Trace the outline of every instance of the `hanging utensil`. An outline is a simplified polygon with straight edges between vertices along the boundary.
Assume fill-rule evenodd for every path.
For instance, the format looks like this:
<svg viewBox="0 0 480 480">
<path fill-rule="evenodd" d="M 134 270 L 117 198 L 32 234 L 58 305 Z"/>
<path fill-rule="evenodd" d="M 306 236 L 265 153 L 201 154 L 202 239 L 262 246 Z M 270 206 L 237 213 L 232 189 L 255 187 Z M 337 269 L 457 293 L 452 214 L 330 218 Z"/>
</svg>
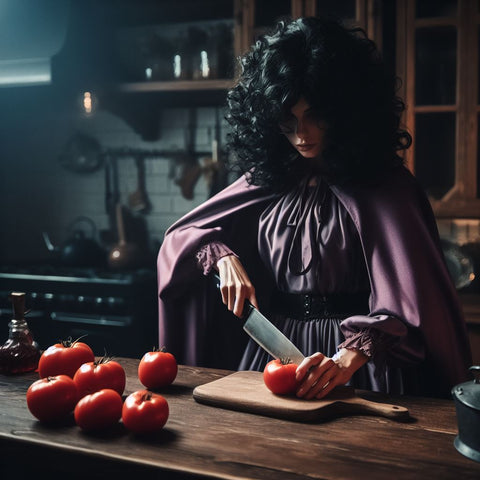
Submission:
<svg viewBox="0 0 480 480">
<path fill-rule="evenodd" d="M 145 177 L 145 158 L 141 155 L 136 155 L 135 160 L 137 171 L 137 188 L 134 192 L 130 194 L 128 199 L 130 208 L 134 211 L 145 213 L 150 210 L 151 206 L 146 190 Z"/>
<path fill-rule="evenodd" d="M 120 197 L 119 191 L 117 161 L 116 157 L 109 153 L 105 157 L 105 210 L 109 218 L 109 226 L 111 231 L 115 233 L 116 231 L 116 207 Z"/>
<path fill-rule="evenodd" d="M 77 133 L 68 140 L 62 152 L 59 157 L 60 164 L 67 169 L 77 173 L 91 173 L 96 171 L 103 166 L 103 157 L 100 144 L 95 138 L 82 133 Z"/>
<path fill-rule="evenodd" d="M 117 203 L 116 210 L 116 214 L 118 238 L 118 242 L 110 251 L 108 259 L 108 263 L 111 268 L 118 269 L 127 269 L 136 268 L 142 264 L 143 257 L 143 253 L 137 244 L 127 241 L 125 229 L 123 205 L 121 203 Z"/>
<path fill-rule="evenodd" d="M 197 125 L 196 116 L 196 112 L 194 108 L 189 108 L 189 124 L 185 132 L 186 153 L 182 161 L 182 168 L 180 178 L 175 181 L 176 184 L 180 186 L 183 197 L 188 200 L 192 200 L 194 196 L 194 189 L 196 184 L 202 173 L 202 168 L 197 161 L 194 150 L 194 137 Z"/>
<path fill-rule="evenodd" d="M 212 157 L 204 159 L 204 173 L 206 182 L 209 189 L 209 197 L 213 196 L 228 185 L 228 171 L 221 155 L 220 147 L 220 140 L 221 136 L 220 127 L 220 113 L 218 108 L 216 108 L 215 128 L 214 137 L 212 141 Z"/>
</svg>

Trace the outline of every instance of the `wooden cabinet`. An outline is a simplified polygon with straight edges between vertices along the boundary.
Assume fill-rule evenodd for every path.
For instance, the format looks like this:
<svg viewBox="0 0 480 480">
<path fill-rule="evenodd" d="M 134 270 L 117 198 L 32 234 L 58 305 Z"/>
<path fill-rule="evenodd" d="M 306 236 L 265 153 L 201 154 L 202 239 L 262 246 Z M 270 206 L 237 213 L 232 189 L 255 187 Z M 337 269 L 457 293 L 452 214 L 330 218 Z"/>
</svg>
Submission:
<svg viewBox="0 0 480 480">
<path fill-rule="evenodd" d="M 120 74 L 120 81 L 115 87 L 116 91 L 130 93 L 226 90 L 232 85 L 234 74 L 234 59 L 240 54 L 241 36 L 241 0 L 209 0 L 202 2 L 187 0 L 176 2 L 160 1 L 154 3 L 155 7 L 146 23 L 137 17 L 131 21 L 124 21 L 118 25 L 116 35 L 117 57 L 121 65 Z M 139 11 L 149 13 L 142 1 L 135 5 Z"/>
<path fill-rule="evenodd" d="M 324 12 L 330 13 L 373 32 L 374 22 L 367 20 L 373 17 L 373 0 L 348 0 L 340 2 L 320 0 L 207 0 L 200 2 L 193 0 L 180 0 L 176 2 L 161 0 L 150 2 L 142 0 L 134 3 L 127 3 L 127 8 L 112 19 L 112 54 L 114 58 L 116 80 L 101 86 L 99 94 L 104 108 L 123 118 L 146 140 L 155 140 L 158 135 L 157 121 L 159 110 L 168 106 L 183 106 L 224 105 L 226 92 L 233 86 L 238 65 L 236 59 L 246 52 L 259 36 L 281 19 L 311 16 Z"/>
<path fill-rule="evenodd" d="M 366 30 L 370 37 L 380 43 L 380 7 L 374 8 L 374 0 L 344 0 L 340 2 L 336 0 L 244 0 L 240 2 L 242 28 L 240 29 L 241 35 L 241 51 L 246 52 L 255 39 L 269 29 L 278 21 L 284 18 L 294 18 L 314 16 L 324 13 L 336 16 L 347 23 L 359 26 Z"/>
<path fill-rule="evenodd" d="M 369 37 L 376 42 L 381 49 L 381 16 L 382 4 L 373 0 L 346 0 L 342 1 L 332 0 L 305 0 L 304 16 L 313 16 L 323 13 L 333 14 L 347 23 L 358 26 L 364 29 Z"/>
<path fill-rule="evenodd" d="M 370 36 L 380 39 L 379 35 L 375 35 L 375 26 L 379 22 L 373 22 L 373 0 L 348 0 L 340 2 L 329 0 L 210 0 L 202 3 L 201 15 L 198 8 L 191 9 L 192 0 L 184 0 L 176 3 L 159 1 L 158 8 L 162 14 L 154 14 L 147 26 L 138 16 L 129 21 L 124 20 L 119 23 L 116 34 L 120 61 L 123 65 L 123 77 L 130 77 L 130 81 L 122 81 L 115 88 L 121 92 L 162 92 L 212 90 L 226 90 L 232 86 L 235 73 L 235 59 L 247 51 L 257 38 L 281 19 L 313 16 L 323 12 L 334 14 L 350 23 L 354 23 L 369 31 Z M 210 63 L 202 66 L 202 52 Z M 158 15 L 159 23 L 152 23 Z M 218 68 L 220 61 L 224 62 L 222 68 Z M 141 1 L 136 8 L 141 9 Z"/>
<path fill-rule="evenodd" d="M 264 33 L 268 29 L 272 28 L 277 21 L 286 18 L 297 18 L 303 16 L 303 0 L 241 0 L 239 21 L 241 22 L 241 27 L 240 31 L 241 35 L 240 46 L 241 53 L 245 53 L 255 41 L 258 36 Z"/>
<path fill-rule="evenodd" d="M 475 264 L 475 279 L 469 287 L 459 290 L 467 323 L 474 364 L 480 363 L 480 297 L 478 287 L 479 273 L 476 268 L 479 260 L 480 184 L 479 136 L 480 132 L 479 79 L 479 53 L 480 3 L 473 0 L 406 0 L 397 4 L 396 19 L 397 41 L 397 73 L 403 81 L 401 92 L 407 106 L 405 124 L 413 138 L 413 145 L 406 153 L 406 163 L 426 190 L 435 213 L 441 235 L 468 249 Z"/>
<path fill-rule="evenodd" d="M 189 0 L 182 0 L 178 2 L 158 1 L 157 6 L 161 12 L 156 23 L 155 18 L 147 25 L 133 25 L 129 22 L 118 28 L 117 40 L 121 44 L 119 50 L 123 58 L 124 69 L 130 77 L 130 81 L 122 81 L 114 87 L 117 92 L 132 93 L 174 92 L 225 91 L 233 85 L 237 66 L 236 59 L 248 50 L 259 34 L 282 18 L 297 17 L 302 14 L 303 0 L 209 0 L 205 2 L 193 2 Z M 140 54 L 146 47 L 152 49 L 149 56 Z M 201 3 L 201 10 L 196 6 Z M 136 7 L 142 9 L 141 3 Z"/>
<path fill-rule="evenodd" d="M 111 20 L 111 49 L 115 73 L 109 81 L 99 86 L 98 91 L 102 108 L 124 119 L 144 140 L 156 141 L 161 134 L 158 123 L 161 110 L 167 107 L 189 107 L 221 105 L 225 102 L 225 94 L 234 83 L 235 60 L 241 52 L 242 38 L 242 0 L 180 0 L 175 2 L 164 0 L 140 0 L 136 2 L 122 2 L 122 8 L 110 8 L 117 13 Z"/>
<path fill-rule="evenodd" d="M 480 218 L 480 179 L 478 138 L 480 129 L 479 82 L 479 50 L 480 4 L 473 0 L 442 0 L 436 1 L 406 0 L 397 3 L 397 72 L 404 82 L 401 93 L 407 104 L 405 123 L 413 138 L 413 146 L 406 154 L 407 163 L 427 191 L 437 218 L 461 217 Z"/>
</svg>

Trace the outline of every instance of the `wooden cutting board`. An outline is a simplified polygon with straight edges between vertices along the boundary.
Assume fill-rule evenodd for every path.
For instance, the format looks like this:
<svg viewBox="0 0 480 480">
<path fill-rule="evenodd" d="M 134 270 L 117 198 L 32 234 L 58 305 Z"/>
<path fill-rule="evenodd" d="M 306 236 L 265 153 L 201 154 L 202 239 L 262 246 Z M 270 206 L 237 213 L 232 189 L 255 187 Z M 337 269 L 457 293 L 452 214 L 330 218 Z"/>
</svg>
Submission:
<svg viewBox="0 0 480 480">
<path fill-rule="evenodd" d="M 307 400 L 299 399 L 293 396 L 281 396 L 273 394 L 264 384 L 262 372 L 252 371 L 239 371 L 216 380 L 196 387 L 193 392 L 194 399 L 200 403 L 228 409 L 302 422 L 311 422 L 334 417 L 339 415 L 362 414 L 371 414 L 399 420 L 403 420 L 409 417 L 408 409 L 400 406 L 375 402 L 367 400 L 358 396 L 352 387 L 338 387 L 329 394 L 326 399 L 314 400 Z"/>
</svg>

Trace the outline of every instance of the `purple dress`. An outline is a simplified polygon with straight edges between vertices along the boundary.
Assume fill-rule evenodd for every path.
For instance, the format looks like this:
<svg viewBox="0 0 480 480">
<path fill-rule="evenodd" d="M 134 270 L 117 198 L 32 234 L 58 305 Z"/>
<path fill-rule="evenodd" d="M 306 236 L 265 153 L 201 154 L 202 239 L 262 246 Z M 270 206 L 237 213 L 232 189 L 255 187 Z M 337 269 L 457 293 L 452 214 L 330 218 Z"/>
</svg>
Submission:
<svg viewBox="0 0 480 480">
<path fill-rule="evenodd" d="M 296 189 L 288 194 L 272 201 L 259 218 L 258 249 L 277 290 L 288 293 L 321 295 L 327 297 L 331 294 L 369 292 L 370 288 L 367 269 L 358 232 L 349 214 L 325 182 L 319 177 L 314 185 L 309 185 L 306 181 Z M 359 349 L 368 356 L 377 360 L 382 357 L 382 351 L 388 347 L 388 340 L 394 341 L 394 337 L 382 335 L 375 329 L 363 329 L 346 342 L 340 326 L 345 317 L 335 315 L 305 320 L 272 312 L 268 318 L 291 339 L 306 356 L 320 351 L 331 358 L 342 346 Z M 398 369 L 390 369 L 376 361 L 368 364 L 351 379 L 356 388 L 403 393 L 402 379 Z M 243 370 L 263 370 L 271 357 L 250 339 L 239 368 Z M 400 320 L 390 317 L 388 321 L 396 323 L 396 330 L 402 330 L 403 326 Z M 379 319 L 386 319 L 384 315 L 378 315 Z"/>
<path fill-rule="evenodd" d="M 292 293 L 313 293 L 324 294 L 369 291 L 369 311 L 342 318 L 314 318 L 307 322 L 279 314 L 269 316 L 306 355 L 319 351 L 331 356 L 341 345 L 362 350 L 372 358 L 352 379 L 355 387 L 383 391 L 448 396 L 451 386 L 466 380 L 471 359 L 465 324 L 454 288 L 444 261 L 431 208 L 413 176 L 403 167 L 386 177 L 381 185 L 350 187 L 331 186 L 321 181 L 313 188 L 303 185 L 286 195 L 272 195 L 248 184 L 244 176 L 178 221 L 167 232 L 158 257 L 159 293 L 159 341 L 176 355 L 179 363 L 230 368 L 229 355 L 239 369 L 262 369 L 268 358 L 254 343 L 248 342 L 240 322 L 223 305 L 211 279 L 198 266 L 199 254 L 201 263 L 208 263 L 202 255 L 216 256 L 231 251 L 238 255 L 253 282 L 262 311 L 268 311 L 271 289 Z M 216 358 L 211 352 L 222 351 Z"/>
<path fill-rule="evenodd" d="M 258 250 L 276 289 L 281 292 L 327 296 L 331 294 L 369 292 L 369 281 L 358 232 L 347 211 L 331 191 L 326 183 L 319 178 L 316 185 L 309 186 L 306 181 L 296 189 L 288 194 L 272 201 L 259 216 Z M 395 338 L 373 329 L 364 328 L 346 342 L 340 326 L 345 317 L 340 315 L 303 319 L 283 314 L 268 312 L 269 319 L 307 356 L 319 351 L 330 357 L 341 347 L 357 348 L 374 360 L 356 373 L 351 383 L 357 388 L 403 393 L 402 377 L 398 368 L 391 369 L 379 362 L 383 352 Z M 240 370 L 263 370 L 272 357 L 250 339 L 239 366 Z M 230 253 L 228 247 L 216 242 L 202 248 L 198 258 L 205 272 L 209 271 L 215 262 L 224 255 Z M 400 320 L 389 316 L 388 321 L 396 324 L 398 331 L 403 328 Z M 378 319 L 387 320 L 386 315 L 378 315 Z"/>
</svg>

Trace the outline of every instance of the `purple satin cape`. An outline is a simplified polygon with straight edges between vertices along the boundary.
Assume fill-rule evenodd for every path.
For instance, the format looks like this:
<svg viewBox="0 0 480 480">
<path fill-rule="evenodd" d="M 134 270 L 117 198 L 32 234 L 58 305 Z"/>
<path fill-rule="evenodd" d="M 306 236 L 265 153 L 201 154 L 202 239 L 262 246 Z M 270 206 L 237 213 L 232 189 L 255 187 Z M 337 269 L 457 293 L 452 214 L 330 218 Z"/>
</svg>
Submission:
<svg viewBox="0 0 480 480">
<path fill-rule="evenodd" d="M 447 396 L 451 387 L 468 379 L 471 356 L 465 322 L 455 289 L 448 273 L 440 246 L 436 224 L 429 202 L 416 180 L 405 167 L 400 167 L 386 177 L 382 183 L 374 186 L 330 187 L 350 215 L 359 233 L 371 286 L 370 311 L 399 318 L 406 327 L 403 335 L 390 351 L 386 360 L 390 365 L 417 371 L 421 384 L 410 389 L 415 393 Z M 195 254 L 201 246 L 214 240 L 222 241 L 238 255 L 255 285 L 260 306 L 272 288 L 257 249 L 258 217 L 275 196 L 265 193 L 261 188 L 248 185 L 244 176 L 176 222 L 167 232 L 158 256 L 159 316 L 159 341 L 183 364 L 232 369 L 237 369 L 248 338 L 241 328 L 241 322 L 226 309 L 212 279 L 204 276 L 196 261 Z M 373 326 L 395 336 L 399 332 L 388 332 L 388 322 L 384 325 L 376 318 L 365 316 L 352 316 L 341 322 L 342 331 L 347 338 L 363 328 Z"/>
</svg>

